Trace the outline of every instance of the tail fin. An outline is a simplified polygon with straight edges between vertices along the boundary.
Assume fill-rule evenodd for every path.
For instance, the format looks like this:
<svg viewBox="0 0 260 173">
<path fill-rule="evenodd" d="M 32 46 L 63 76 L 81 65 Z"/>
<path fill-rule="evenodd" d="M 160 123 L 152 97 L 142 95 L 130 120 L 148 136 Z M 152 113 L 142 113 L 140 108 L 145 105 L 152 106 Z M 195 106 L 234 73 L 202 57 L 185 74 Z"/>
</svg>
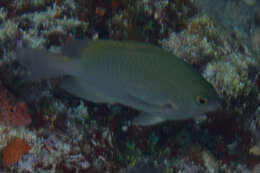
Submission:
<svg viewBox="0 0 260 173">
<path fill-rule="evenodd" d="M 23 66 L 29 70 L 30 74 L 26 79 L 32 81 L 46 79 L 53 77 L 56 77 L 68 74 L 69 76 L 70 72 L 69 72 L 72 67 L 70 65 L 70 60 L 68 57 L 64 56 L 54 53 L 48 51 L 44 49 L 28 48 L 17 48 L 16 53 L 16 57 L 19 63 Z"/>
</svg>

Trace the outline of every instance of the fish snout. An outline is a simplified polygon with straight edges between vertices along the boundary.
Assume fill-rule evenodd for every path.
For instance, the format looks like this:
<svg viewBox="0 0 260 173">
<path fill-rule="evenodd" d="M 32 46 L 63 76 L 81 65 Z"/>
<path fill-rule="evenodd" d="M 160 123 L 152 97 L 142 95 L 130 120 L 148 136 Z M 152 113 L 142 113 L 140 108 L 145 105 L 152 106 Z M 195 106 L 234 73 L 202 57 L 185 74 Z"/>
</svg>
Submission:
<svg viewBox="0 0 260 173">
<path fill-rule="evenodd" d="M 205 112 L 206 113 L 212 113 L 221 111 L 223 107 L 222 108 L 222 103 L 219 99 L 214 101 L 213 101 L 210 103 L 209 104 L 206 109 Z"/>
</svg>

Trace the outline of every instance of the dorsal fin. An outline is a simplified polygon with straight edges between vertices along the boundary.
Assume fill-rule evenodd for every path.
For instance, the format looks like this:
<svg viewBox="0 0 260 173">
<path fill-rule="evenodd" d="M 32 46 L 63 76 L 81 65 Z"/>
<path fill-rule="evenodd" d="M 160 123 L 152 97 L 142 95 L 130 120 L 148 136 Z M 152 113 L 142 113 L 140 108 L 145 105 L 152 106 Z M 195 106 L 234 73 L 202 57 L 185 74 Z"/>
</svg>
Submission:
<svg viewBox="0 0 260 173">
<path fill-rule="evenodd" d="M 82 74 L 84 70 L 84 66 L 82 66 L 82 62 L 78 59 L 71 60 L 71 58 L 66 56 L 63 56 L 59 54 L 51 52 L 45 49 L 33 48 L 17 48 L 16 51 L 16 58 L 19 63 L 26 68 L 30 73 L 31 74 L 26 77 L 26 80 L 33 81 L 38 80 L 42 80 L 47 79 L 53 77 L 57 77 L 66 75 L 77 76 L 78 74 Z"/>
<path fill-rule="evenodd" d="M 82 52 L 87 46 L 91 40 L 87 39 L 72 39 L 67 45 L 66 43 L 62 50 L 62 55 L 71 57 L 72 58 L 78 58 L 80 57 Z"/>
</svg>

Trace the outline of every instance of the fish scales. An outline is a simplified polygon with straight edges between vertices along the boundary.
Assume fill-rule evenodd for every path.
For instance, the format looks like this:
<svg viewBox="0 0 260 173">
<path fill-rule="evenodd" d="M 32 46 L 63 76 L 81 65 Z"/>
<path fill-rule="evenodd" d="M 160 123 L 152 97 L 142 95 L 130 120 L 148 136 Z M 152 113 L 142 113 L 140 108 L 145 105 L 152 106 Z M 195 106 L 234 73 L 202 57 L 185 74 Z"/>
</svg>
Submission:
<svg viewBox="0 0 260 173">
<path fill-rule="evenodd" d="M 17 60 L 31 71 L 31 76 L 27 77 L 32 80 L 38 80 L 65 75 L 70 77 L 63 80 L 62 85 L 63 89 L 77 96 L 87 100 L 99 103 L 119 103 L 139 110 L 140 114 L 133 122 L 138 125 L 151 125 L 170 120 L 174 120 L 196 118 L 208 112 L 217 110 L 221 108 L 219 98 L 212 85 L 205 80 L 191 65 L 185 62 L 176 56 L 156 46 L 145 43 L 130 41 L 96 40 L 98 41 L 73 40 L 69 45 L 65 46 L 62 54 L 46 53 L 46 50 L 37 49 L 21 48 L 17 52 Z M 40 64 L 42 71 L 36 71 Z M 37 54 L 36 58 L 33 54 Z"/>
</svg>

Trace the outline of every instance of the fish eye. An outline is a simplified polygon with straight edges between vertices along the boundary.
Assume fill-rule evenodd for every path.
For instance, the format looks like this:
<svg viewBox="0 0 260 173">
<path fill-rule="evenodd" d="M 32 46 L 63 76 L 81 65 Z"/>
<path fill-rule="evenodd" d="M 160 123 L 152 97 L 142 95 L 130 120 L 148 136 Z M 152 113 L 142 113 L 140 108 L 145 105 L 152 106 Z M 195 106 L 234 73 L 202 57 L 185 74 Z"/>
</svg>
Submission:
<svg viewBox="0 0 260 173">
<path fill-rule="evenodd" d="M 206 98 L 199 96 L 197 96 L 196 99 L 196 103 L 202 105 L 204 105 L 208 103 L 208 100 Z"/>
</svg>

